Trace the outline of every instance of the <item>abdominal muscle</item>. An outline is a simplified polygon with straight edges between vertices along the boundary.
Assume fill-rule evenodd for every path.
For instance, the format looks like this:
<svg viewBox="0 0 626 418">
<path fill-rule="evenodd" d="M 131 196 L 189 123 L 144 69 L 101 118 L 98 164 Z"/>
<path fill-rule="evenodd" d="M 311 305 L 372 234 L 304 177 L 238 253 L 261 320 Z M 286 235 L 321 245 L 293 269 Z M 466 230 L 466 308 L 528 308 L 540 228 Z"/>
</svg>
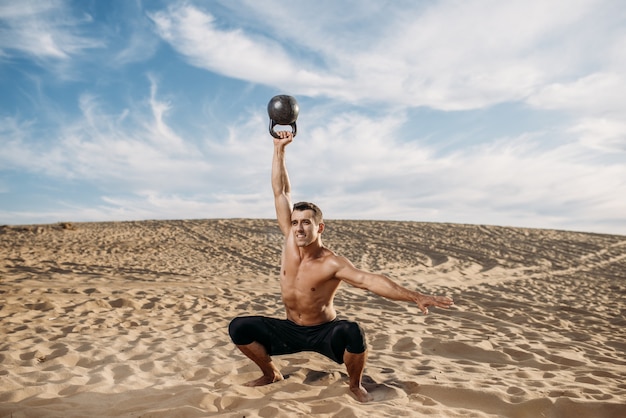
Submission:
<svg viewBox="0 0 626 418">
<path fill-rule="evenodd" d="M 298 279 L 290 280 L 284 277 L 281 281 L 282 299 L 286 309 L 287 318 L 299 325 L 306 326 L 311 326 L 329 322 L 335 319 L 336 313 L 333 304 L 333 297 L 338 284 L 329 282 L 321 283 L 311 283 L 306 280 L 299 281 Z"/>
</svg>

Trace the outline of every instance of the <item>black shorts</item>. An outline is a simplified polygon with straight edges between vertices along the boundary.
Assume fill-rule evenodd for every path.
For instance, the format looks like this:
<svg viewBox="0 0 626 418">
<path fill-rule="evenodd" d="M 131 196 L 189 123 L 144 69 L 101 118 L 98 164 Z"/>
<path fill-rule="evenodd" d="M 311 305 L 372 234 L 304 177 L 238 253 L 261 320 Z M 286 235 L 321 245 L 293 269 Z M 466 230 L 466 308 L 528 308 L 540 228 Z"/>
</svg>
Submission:
<svg viewBox="0 0 626 418">
<path fill-rule="evenodd" d="M 305 351 L 311 351 L 319 353 L 342 365 L 345 350 L 354 354 L 365 353 L 366 345 L 363 329 L 355 322 L 336 319 L 328 323 L 312 326 L 301 326 L 287 319 L 279 319 L 260 316 L 246 316 L 233 319 L 229 326 L 229 333 L 233 342 L 237 345 L 246 345 L 256 341 L 265 347 L 269 355 L 279 355 L 295 353 Z"/>
</svg>

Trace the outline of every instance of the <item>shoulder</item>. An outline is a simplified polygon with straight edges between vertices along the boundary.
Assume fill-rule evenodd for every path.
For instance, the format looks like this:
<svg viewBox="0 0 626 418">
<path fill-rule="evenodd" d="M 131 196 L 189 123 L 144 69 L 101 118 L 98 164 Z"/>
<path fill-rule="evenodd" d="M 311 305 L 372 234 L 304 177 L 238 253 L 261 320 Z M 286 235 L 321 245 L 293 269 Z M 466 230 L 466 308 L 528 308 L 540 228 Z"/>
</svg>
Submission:
<svg viewBox="0 0 626 418">
<path fill-rule="evenodd" d="M 324 264 L 333 267 L 336 271 L 346 267 L 353 267 L 352 263 L 345 257 L 337 254 L 333 251 L 325 247 L 324 249 L 323 262 Z"/>
</svg>

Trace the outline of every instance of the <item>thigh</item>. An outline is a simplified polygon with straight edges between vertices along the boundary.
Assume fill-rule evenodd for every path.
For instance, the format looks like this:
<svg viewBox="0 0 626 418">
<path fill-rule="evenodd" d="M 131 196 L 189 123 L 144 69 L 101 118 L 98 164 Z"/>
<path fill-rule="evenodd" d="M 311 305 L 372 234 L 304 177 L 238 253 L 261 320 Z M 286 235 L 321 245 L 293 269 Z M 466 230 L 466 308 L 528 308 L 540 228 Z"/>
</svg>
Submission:
<svg viewBox="0 0 626 418">
<path fill-rule="evenodd" d="M 364 333 L 361 327 L 355 322 L 344 320 L 337 320 L 328 324 L 324 330 L 318 334 L 314 351 L 326 356 L 338 363 L 342 364 L 345 351 L 355 354 L 363 353 L 366 349 L 366 345 Z"/>
<path fill-rule="evenodd" d="M 293 324 L 286 320 L 260 316 L 247 316 L 235 318 L 231 323 L 229 332 L 234 343 L 238 345 L 245 345 L 255 342 L 262 344 L 265 348 L 269 355 L 273 355 L 288 354 L 302 351 L 301 337 L 293 325 Z"/>
<path fill-rule="evenodd" d="M 233 319 L 229 325 L 229 334 L 233 342 L 237 345 L 247 345 L 255 341 L 262 343 L 269 339 L 267 327 L 266 327 L 262 316 L 241 316 Z"/>
</svg>

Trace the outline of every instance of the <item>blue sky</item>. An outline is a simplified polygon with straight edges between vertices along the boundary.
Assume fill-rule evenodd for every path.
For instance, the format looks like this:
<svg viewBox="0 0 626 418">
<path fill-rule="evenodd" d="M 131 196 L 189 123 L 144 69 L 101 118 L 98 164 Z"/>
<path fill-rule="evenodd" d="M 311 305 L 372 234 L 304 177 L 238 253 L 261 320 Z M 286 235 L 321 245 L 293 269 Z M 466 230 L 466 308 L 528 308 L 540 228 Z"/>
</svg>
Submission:
<svg viewBox="0 0 626 418">
<path fill-rule="evenodd" d="M 276 94 L 292 94 L 300 104 L 297 136 L 286 154 L 295 200 L 311 200 L 321 205 L 327 219 L 374 219 L 485 224 L 626 234 L 626 11 L 621 0 L 347 1 L 130 1 L 26 1 L 0 0 L 0 224 L 13 224 L 150 219 L 269 218 L 274 216 L 269 178 L 273 145 L 268 130 L 267 102 Z"/>
</svg>

